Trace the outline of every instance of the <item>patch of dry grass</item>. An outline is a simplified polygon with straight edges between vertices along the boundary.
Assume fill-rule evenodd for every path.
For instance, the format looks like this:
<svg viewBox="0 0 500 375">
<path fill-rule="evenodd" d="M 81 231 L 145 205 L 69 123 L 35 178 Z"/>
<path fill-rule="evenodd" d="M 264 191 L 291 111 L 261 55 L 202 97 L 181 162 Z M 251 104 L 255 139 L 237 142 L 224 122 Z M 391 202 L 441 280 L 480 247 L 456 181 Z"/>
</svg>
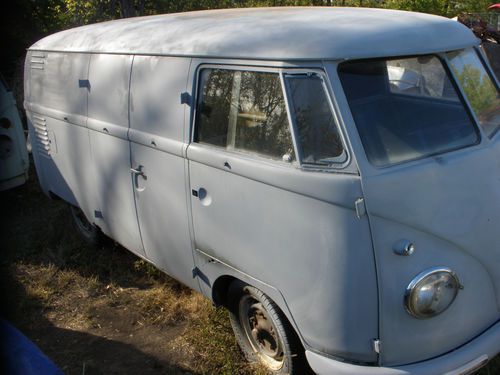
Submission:
<svg viewBox="0 0 500 375">
<path fill-rule="evenodd" d="M 203 297 L 196 293 L 187 290 L 177 291 L 168 285 L 162 285 L 136 293 L 137 297 L 136 303 L 144 318 L 144 320 L 152 324 L 162 324 L 173 325 L 190 320 L 199 315 L 201 310 L 201 306 L 204 304 Z"/>
<path fill-rule="evenodd" d="M 267 373 L 263 367 L 256 365 L 250 365 L 244 360 L 243 355 L 238 347 L 230 325 L 227 311 L 222 308 L 215 308 L 208 300 L 204 299 L 200 301 L 201 307 L 198 311 L 197 315 L 190 320 L 188 328 L 181 339 L 188 344 L 192 355 L 196 360 L 193 365 L 194 369 L 202 373 L 219 374 L 254 374 L 263 375 Z"/>
<path fill-rule="evenodd" d="M 2 241 L 3 257 L 0 261 L 1 282 L 0 291 L 4 297 L 3 314 L 38 343 L 37 335 L 46 333 L 51 326 L 77 331 L 112 337 L 114 331 L 130 329 L 130 335 L 124 332 L 127 342 L 140 347 L 143 343 L 134 341 L 133 333 L 140 336 L 139 330 L 147 326 L 152 342 L 161 340 L 161 336 L 173 329 L 177 334 L 168 346 L 172 352 L 166 354 L 170 362 L 194 373 L 213 374 L 243 374 L 262 373 L 247 364 L 237 346 L 225 312 L 214 308 L 204 297 L 165 275 L 153 266 L 133 255 L 111 241 L 100 248 L 94 248 L 85 244 L 74 230 L 68 210 L 63 202 L 50 200 L 41 194 L 34 175 L 25 187 L 5 193 L 1 196 L 4 206 L 2 221 L 10 223 L 2 231 Z M 82 349 L 68 343 L 58 365 L 66 369 L 81 368 Z M 130 320 L 118 327 L 115 320 L 112 328 L 105 326 L 109 319 Z M 109 311 L 116 312 L 116 317 L 109 317 Z M 51 337 L 45 337 L 51 346 Z"/>
<path fill-rule="evenodd" d="M 88 305 L 81 302 L 89 299 L 89 297 L 96 294 L 101 286 L 96 277 L 83 277 L 73 270 L 60 269 L 53 264 L 41 265 L 35 265 L 20 263 L 15 266 L 15 273 L 17 280 L 24 288 L 24 298 L 28 301 L 37 301 L 38 305 L 45 316 L 56 325 L 66 328 L 83 330 L 88 328 L 91 324 L 89 317 Z M 27 310 L 33 314 L 36 311 Z"/>
</svg>

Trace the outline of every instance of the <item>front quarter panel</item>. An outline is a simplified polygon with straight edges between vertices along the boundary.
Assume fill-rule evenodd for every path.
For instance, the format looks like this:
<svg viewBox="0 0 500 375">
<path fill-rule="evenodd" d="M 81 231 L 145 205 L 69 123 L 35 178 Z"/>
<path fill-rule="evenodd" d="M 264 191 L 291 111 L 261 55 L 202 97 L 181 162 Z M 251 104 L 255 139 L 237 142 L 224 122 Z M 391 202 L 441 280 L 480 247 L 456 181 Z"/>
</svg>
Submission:
<svg viewBox="0 0 500 375">
<path fill-rule="evenodd" d="M 382 362 L 387 365 L 399 365 L 426 359 L 443 354 L 464 344 L 484 331 L 499 319 L 500 253 L 498 241 L 500 190 L 499 170 L 494 167 L 498 164 L 493 155 L 498 152 L 492 143 L 486 147 L 473 147 L 385 172 L 379 175 L 365 178 L 363 182 L 377 262 L 380 291 L 380 330 L 383 343 Z M 413 277 L 425 270 L 437 266 L 449 267 L 455 272 L 463 285 L 454 303 L 440 315 L 426 319 L 416 319 L 405 312 L 403 301 L 405 289 Z M 397 256 L 393 250 L 394 244 L 403 238 L 415 244 L 417 250 L 410 256 Z"/>
</svg>

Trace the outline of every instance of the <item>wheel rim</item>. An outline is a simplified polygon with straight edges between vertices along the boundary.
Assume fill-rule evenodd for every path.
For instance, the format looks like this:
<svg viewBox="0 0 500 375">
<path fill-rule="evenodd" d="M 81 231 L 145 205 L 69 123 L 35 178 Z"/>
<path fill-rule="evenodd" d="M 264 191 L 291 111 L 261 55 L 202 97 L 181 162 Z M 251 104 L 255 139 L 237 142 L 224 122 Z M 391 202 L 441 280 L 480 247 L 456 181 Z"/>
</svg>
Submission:
<svg viewBox="0 0 500 375">
<path fill-rule="evenodd" d="M 93 232 L 94 228 L 92 224 L 88 221 L 83 212 L 81 209 L 73 206 L 71 206 L 71 211 L 76 224 L 78 228 L 83 234 L 87 236 L 91 236 Z"/>
<path fill-rule="evenodd" d="M 284 356 L 283 343 L 273 322 L 268 312 L 263 306 L 261 302 L 249 295 L 245 295 L 240 299 L 239 314 L 239 319 L 245 333 L 247 339 L 255 353 L 263 363 L 270 369 L 274 371 L 278 370 L 284 365 Z"/>
</svg>

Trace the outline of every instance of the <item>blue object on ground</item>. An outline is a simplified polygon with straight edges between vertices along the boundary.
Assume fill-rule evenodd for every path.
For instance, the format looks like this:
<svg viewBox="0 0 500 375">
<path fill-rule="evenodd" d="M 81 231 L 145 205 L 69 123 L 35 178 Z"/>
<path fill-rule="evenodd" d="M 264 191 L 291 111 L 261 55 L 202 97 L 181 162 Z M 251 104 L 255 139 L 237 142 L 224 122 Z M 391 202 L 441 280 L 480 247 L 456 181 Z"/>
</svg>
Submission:
<svg viewBox="0 0 500 375">
<path fill-rule="evenodd" d="M 0 319 L 0 373 L 4 374 L 15 375 L 63 375 L 63 373 L 37 346 L 19 331 L 3 319 Z"/>
</svg>

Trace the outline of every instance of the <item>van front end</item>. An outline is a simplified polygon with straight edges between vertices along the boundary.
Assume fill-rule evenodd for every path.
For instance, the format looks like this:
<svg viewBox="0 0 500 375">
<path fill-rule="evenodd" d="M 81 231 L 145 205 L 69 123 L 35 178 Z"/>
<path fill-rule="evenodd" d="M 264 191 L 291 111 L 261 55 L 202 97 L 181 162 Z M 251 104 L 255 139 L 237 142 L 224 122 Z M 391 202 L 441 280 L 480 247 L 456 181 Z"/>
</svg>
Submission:
<svg viewBox="0 0 500 375">
<path fill-rule="evenodd" d="M 379 291 L 379 336 L 377 344 L 379 367 L 366 367 L 338 362 L 307 351 L 310 366 L 319 374 L 335 373 L 342 374 L 464 374 L 472 372 L 483 366 L 500 351 L 500 249 L 498 232 L 500 224 L 500 100 L 498 84 L 479 48 L 470 48 L 426 55 L 355 60 L 330 65 L 329 72 L 334 87 L 337 102 L 356 157 L 362 180 L 363 195 L 372 235 Z"/>
<path fill-rule="evenodd" d="M 497 323 L 486 331 L 471 341 L 455 350 L 440 356 L 428 360 L 401 366 L 385 366 L 375 367 L 361 366 L 343 362 L 325 357 L 317 354 L 310 351 L 306 351 L 306 356 L 311 367 L 317 374 L 360 375 L 425 375 L 436 374 L 459 375 L 472 374 L 477 370 L 486 365 L 488 361 L 498 354 L 500 345 L 500 323 Z"/>
</svg>

